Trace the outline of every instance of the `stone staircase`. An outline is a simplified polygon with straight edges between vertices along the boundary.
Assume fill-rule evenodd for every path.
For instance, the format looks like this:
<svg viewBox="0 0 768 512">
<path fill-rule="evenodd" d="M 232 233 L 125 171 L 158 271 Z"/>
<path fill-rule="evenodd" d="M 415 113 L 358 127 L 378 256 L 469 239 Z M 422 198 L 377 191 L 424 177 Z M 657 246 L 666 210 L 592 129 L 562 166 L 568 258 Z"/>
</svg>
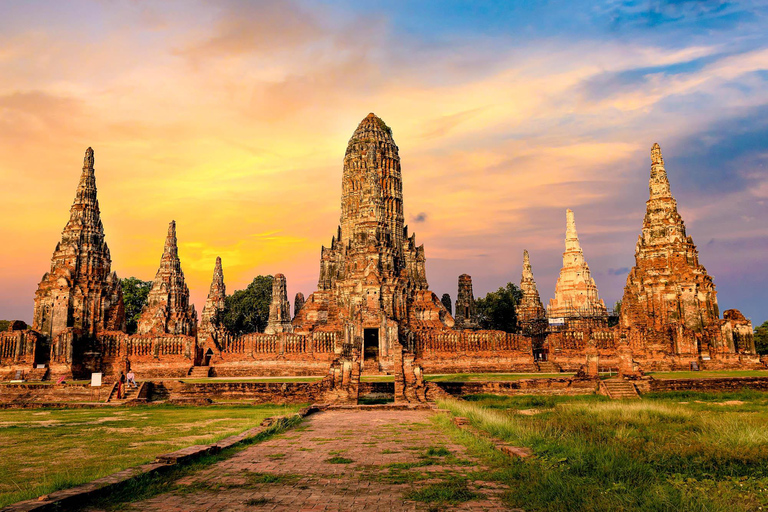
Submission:
<svg viewBox="0 0 768 512">
<path fill-rule="evenodd" d="M 138 391 L 141 386 L 137 381 L 138 387 L 135 388 L 131 386 L 124 385 L 124 390 L 123 397 L 117 399 L 117 386 L 114 386 L 106 402 L 111 403 L 123 403 L 127 402 L 136 398 Z"/>
<path fill-rule="evenodd" d="M 44 380 L 48 377 L 49 370 L 46 366 L 45 368 L 34 368 L 25 373 L 25 380 L 31 382 L 39 382 Z"/>
<path fill-rule="evenodd" d="M 372 358 L 364 360 L 362 368 L 361 373 L 365 375 L 387 375 L 387 373 L 382 370 L 380 365 L 378 361 Z"/>
<path fill-rule="evenodd" d="M 602 391 L 610 398 L 615 400 L 620 399 L 639 399 L 641 398 L 635 386 L 632 382 L 622 379 L 608 379 L 601 382 L 600 386 Z"/>
<path fill-rule="evenodd" d="M 188 376 L 195 379 L 208 378 L 210 374 L 210 366 L 194 366 L 189 369 Z"/>
<path fill-rule="evenodd" d="M 561 368 L 557 364 L 551 361 L 541 361 L 536 363 L 539 372 L 546 373 L 561 373 Z"/>
</svg>

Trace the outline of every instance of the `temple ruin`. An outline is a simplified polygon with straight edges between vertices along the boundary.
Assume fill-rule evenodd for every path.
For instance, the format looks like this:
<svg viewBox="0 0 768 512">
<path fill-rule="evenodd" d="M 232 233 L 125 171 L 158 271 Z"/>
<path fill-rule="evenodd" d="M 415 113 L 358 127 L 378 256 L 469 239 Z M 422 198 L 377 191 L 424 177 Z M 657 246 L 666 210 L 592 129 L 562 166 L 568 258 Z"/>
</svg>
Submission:
<svg viewBox="0 0 768 512">
<path fill-rule="evenodd" d="M 544 311 L 528 252 L 524 251 L 520 302 L 516 307 L 520 333 L 480 329 L 470 275 L 461 274 L 453 319 L 449 296 L 440 301 L 427 284 L 425 251 L 405 225 L 401 162 L 390 127 L 371 113 L 362 120 L 349 141 L 343 161 L 340 222 L 329 246 L 321 249 L 318 289 L 306 298 L 297 292 L 292 318 L 284 274 L 275 274 L 267 328 L 264 333 L 229 333 L 220 320 L 226 306 L 226 290 L 221 261 L 218 257 L 199 328 L 179 258 L 175 221 L 169 224 L 161 261 L 135 335 L 126 334 L 121 284 L 112 269 L 97 202 L 92 150 L 88 148 L 70 217 L 36 294 L 32 329 L 19 324 L 0 334 L 0 367 L 7 376 L 22 369 L 49 378 L 58 375 L 85 377 L 99 370 L 110 378 L 131 367 L 143 378 L 197 376 L 323 375 L 317 393 L 333 400 L 356 401 L 362 373 L 394 374 L 396 400 L 424 401 L 437 391 L 422 379 L 425 373 L 545 371 L 571 370 L 594 376 L 600 369 L 618 369 L 623 376 L 639 375 L 643 369 L 736 368 L 766 368 L 755 352 L 751 323 L 738 310 L 728 309 L 720 319 L 714 283 L 698 260 L 697 250 L 678 212 L 658 143 L 651 149 L 650 196 L 635 252 L 635 265 L 628 275 L 619 319 L 609 325 L 609 312 L 601 299 L 580 245 L 572 210 L 567 210 L 565 253 L 553 300 Z"/>
</svg>

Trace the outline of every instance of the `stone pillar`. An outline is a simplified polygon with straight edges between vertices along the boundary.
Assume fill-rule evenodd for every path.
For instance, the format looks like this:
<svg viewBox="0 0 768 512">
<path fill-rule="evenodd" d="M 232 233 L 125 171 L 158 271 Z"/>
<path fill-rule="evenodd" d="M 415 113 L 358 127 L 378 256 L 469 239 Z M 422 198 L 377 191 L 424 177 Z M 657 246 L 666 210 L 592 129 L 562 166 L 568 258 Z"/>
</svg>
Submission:
<svg viewBox="0 0 768 512">
<path fill-rule="evenodd" d="M 294 305 L 294 310 L 293 314 L 294 318 L 296 317 L 303 307 L 305 302 L 305 298 L 303 294 L 304 293 L 299 292 L 295 294 Z"/>
<path fill-rule="evenodd" d="M 279 273 L 274 276 L 269 314 L 268 324 L 264 332 L 268 334 L 274 334 L 286 332 L 292 332 L 291 318 L 290 313 L 290 305 L 287 298 L 286 279 L 284 275 Z"/>
<path fill-rule="evenodd" d="M 465 274 L 461 274 L 458 280 L 458 292 L 455 307 L 455 329 L 479 329 L 479 325 L 477 319 L 475 303 L 473 295 L 472 280 L 471 276 Z"/>
</svg>

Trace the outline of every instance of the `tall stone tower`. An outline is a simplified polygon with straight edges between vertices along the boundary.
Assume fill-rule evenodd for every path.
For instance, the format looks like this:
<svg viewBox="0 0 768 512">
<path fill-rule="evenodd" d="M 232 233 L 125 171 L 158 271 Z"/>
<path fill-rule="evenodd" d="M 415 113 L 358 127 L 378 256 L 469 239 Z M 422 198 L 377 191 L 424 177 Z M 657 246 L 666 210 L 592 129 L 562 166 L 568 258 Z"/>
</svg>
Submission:
<svg viewBox="0 0 768 512">
<path fill-rule="evenodd" d="M 148 301 L 141 314 L 137 329 L 138 334 L 178 334 L 192 336 L 196 335 L 197 325 L 197 317 L 194 305 L 189 303 L 189 290 L 185 281 L 178 254 L 178 249 L 176 233 L 176 224 L 173 220 L 169 225 L 168 231 L 160 264 L 148 296 Z"/>
<path fill-rule="evenodd" d="M 479 325 L 477 321 L 477 313 L 473 294 L 472 279 L 470 275 L 466 274 L 461 274 L 458 279 L 458 291 L 455 306 L 455 329 L 478 329 Z"/>
<path fill-rule="evenodd" d="M 290 309 L 290 305 L 287 296 L 286 279 L 283 274 L 279 273 L 274 276 L 272 287 L 272 294 L 269 312 L 268 324 L 264 332 L 268 334 L 275 334 L 285 332 L 292 332 Z"/>
<path fill-rule="evenodd" d="M 223 310 L 225 306 L 226 290 L 223 274 L 222 263 L 221 258 L 217 256 L 211 284 L 205 305 L 201 314 L 200 331 L 209 332 L 215 328 L 215 318 L 218 311 Z"/>
<path fill-rule="evenodd" d="M 310 332 L 316 329 L 344 331 L 346 343 L 361 343 L 364 335 L 367 343 L 376 344 L 380 340 L 381 355 L 386 355 L 390 346 L 409 330 L 425 328 L 445 328 L 453 325 L 453 320 L 438 299 L 427 287 L 424 246 L 417 246 L 414 235 L 409 236 L 404 223 L 401 168 L 398 150 L 389 127 L 374 114 L 369 114 L 358 126 L 348 143 L 343 164 L 340 224 L 329 247 L 322 247 L 318 290 L 310 296 L 293 321 L 295 332 Z"/>
<path fill-rule="evenodd" d="M 97 195 L 94 167 L 94 152 L 90 147 L 86 150 L 81 176 L 70 212 L 70 218 L 62 233 L 62 239 L 57 245 L 52 257 L 51 270 L 43 276 L 35 296 L 33 328 L 45 335 L 53 337 L 71 326 L 86 336 L 95 336 L 99 331 L 125 330 L 125 315 L 121 282 L 111 268 L 111 255 L 105 240 Z"/>
<path fill-rule="evenodd" d="M 544 328 L 546 324 L 546 313 L 541 301 L 534 277 L 528 251 L 524 249 L 524 258 L 522 274 L 520 285 L 522 296 L 520 303 L 515 307 L 517 316 L 518 325 L 525 334 L 533 334 L 540 333 Z"/>
<path fill-rule="evenodd" d="M 294 317 L 297 315 L 302 308 L 305 302 L 305 298 L 302 292 L 298 292 L 295 294 L 294 303 Z"/>
<path fill-rule="evenodd" d="M 621 314 L 622 327 L 642 327 L 661 332 L 680 325 L 695 331 L 700 331 L 719 322 L 719 313 L 714 282 L 698 260 L 698 252 L 691 237 L 687 235 L 684 223 L 677 210 L 676 200 L 672 196 L 661 150 L 658 144 L 654 144 L 651 150 L 651 170 L 649 184 L 649 198 L 641 232 L 637 242 L 635 255 L 636 263 L 629 273 L 622 301 Z"/>
<path fill-rule="evenodd" d="M 555 296 L 549 303 L 547 314 L 550 318 L 565 318 L 570 325 L 576 327 L 575 321 L 588 321 L 592 324 L 598 324 L 607 323 L 607 311 L 603 301 L 598 295 L 598 290 L 582 251 L 576 229 L 573 211 L 568 209 L 566 213 L 567 226 L 566 230 L 565 249 L 563 256 L 563 266 L 556 284 Z"/>
</svg>

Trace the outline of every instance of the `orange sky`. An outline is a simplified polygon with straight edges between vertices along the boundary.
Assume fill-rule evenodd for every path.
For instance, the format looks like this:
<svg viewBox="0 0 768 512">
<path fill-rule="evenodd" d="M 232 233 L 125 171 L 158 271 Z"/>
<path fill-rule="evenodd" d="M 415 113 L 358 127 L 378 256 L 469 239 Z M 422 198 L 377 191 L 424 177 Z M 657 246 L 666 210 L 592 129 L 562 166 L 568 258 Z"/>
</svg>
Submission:
<svg viewBox="0 0 768 512">
<path fill-rule="evenodd" d="M 67 220 L 86 146 L 94 147 L 97 184 L 107 240 L 119 277 L 154 278 L 169 220 L 176 220 L 183 268 L 198 311 L 202 309 L 216 256 L 222 256 L 228 291 L 244 287 L 255 275 L 281 272 L 287 275 L 289 294 L 314 291 L 321 245 L 329 243 L 338 222 L 342 161 L 347 141 L 361 119 L 372 110 L 392 127 L 402 160 L 406 221 L 426 248 L 428 278 L 435 293 L 455 293 L 459 273 L 474 275 L 477 295 L 519 279 L 523 248 L 529 249 L 543 301 L 551 297 L 561 259 L 566 207 L 574 209 L 586 257 L 607 305 L 620 298 L 646 204 L 650 146 L 661 143 L 673 188 L 685 220 L 720 291 L 721 308 L 740 307 L 761 322 L 768 297 L 747 275 L 763 262 L 768 231 L 762 218 L 768 186 L 764 162 L 746 159 L 739 168 L 742 187 L 704 187 L 688 159 L 701 132 L 768 104 L 768 88 L 760 87 L 768 51 L 759 44 L 727 52 L 721 40 L 692 38 L 689 44 L 627 38 L 607 45 L 603 38 L 562 38 L 554 33 L 517 41 L 486 34 L 438 40 L 401 28 L 396 14 L 281 2 L 175 4 L 75 2 L 70 9 L 52 3 L 43 14 L 15 7 L 0 25 L 0 172 L 4 186 L 0 209 L 0 318 L 31 319 L 33 294 Z M 684 72 L 665 71 L 696 62 Z M 755 154 L 768 154 L 768 147 L 758 145 Z M 642 69 L 642 80 L 631 78 Z"/>
</svg>

